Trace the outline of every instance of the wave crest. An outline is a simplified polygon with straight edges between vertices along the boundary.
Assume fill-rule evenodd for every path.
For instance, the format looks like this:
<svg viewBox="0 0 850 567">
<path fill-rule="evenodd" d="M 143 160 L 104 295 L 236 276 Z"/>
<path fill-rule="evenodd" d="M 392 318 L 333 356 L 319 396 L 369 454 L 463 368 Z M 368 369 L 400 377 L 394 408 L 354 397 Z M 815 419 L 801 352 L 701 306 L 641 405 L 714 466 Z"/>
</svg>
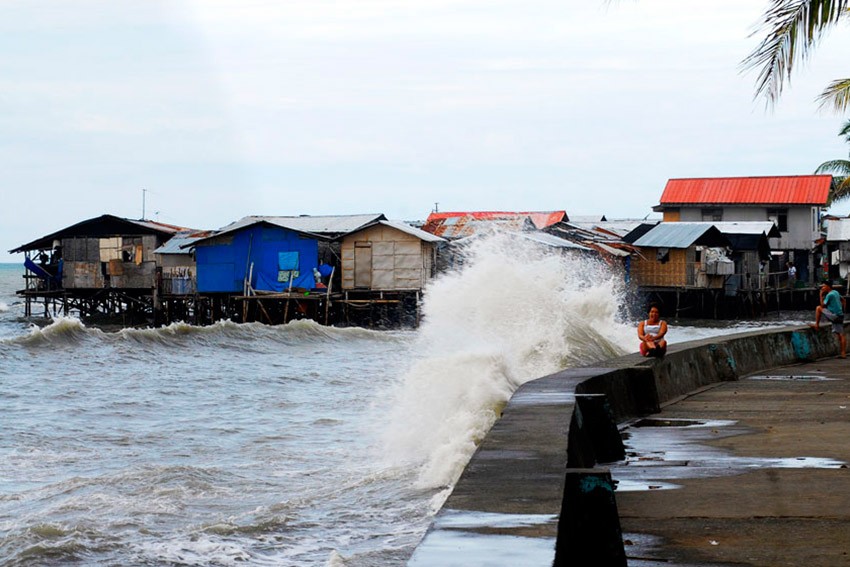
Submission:
<svg viewBox="0 0 850 567">
<path fill-rule="evenodd" d="M 87 328 L 79 319 L 70 317 L 58 317 L 45 327 L 31 326 L 28 334 L 8 340 L 10 342 L 32 347 L 46 345 L 69 344 L 80 342 L 87 338 L 98 334 L 102 334 L 99 330 Z"/>
<path fill-rule="evenodd" d="M 453 484 L 517 387 L 527 381 L 572 366 L 585 365 L 634 350 L 634 330 L 618 321 L 620 306 L 625 297 L 625 287 L 620 276 L 595 259 L 549 251 L 511 235 L 499 234 L 479 240 L 469 247 L 462 270 L 439 277 L 426 291 L 422 325 L 416 344 L 421 356 L 402 379 L 394 397 L 388 429 L 384 436 L 388 453 L 395 459 L 418 463 L 420 488 L 434 488 Z"/>
</svg>

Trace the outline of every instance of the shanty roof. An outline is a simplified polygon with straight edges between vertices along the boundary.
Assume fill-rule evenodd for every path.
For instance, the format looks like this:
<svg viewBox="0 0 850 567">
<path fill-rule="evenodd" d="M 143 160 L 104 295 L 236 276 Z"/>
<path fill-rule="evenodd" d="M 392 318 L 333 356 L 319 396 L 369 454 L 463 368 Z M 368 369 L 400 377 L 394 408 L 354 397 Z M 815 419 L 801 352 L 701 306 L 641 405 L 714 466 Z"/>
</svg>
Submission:
<svg viewBox="0 0 850 567">
<path fill-rule="evenodd" d="M 625 250 L 611 246 L 605 244 L 600 242 L 593 242 L 591 246 L 611 255 L 621 257 L 626 257 L 631 255 L 631 253 Z"/>
<path fill-rule="evenodd" d="M 304 233 L 310 233 L 330 237 L 334 237 L 354 231 L 366 225 L 387 218 L 382 214 L 358 214 L 354 215 L 327 215 L 311 216 L 307 215 L 295 216 L 247 216 L 220 229 L 218 235 L 228 233 L 261 222 Z"/>
<path fill-rule="evenodd" d="M 830 219 L 827 226 L 827 241 L 850 241 L 850 218 L 845 218 L 841 219 Z"/>
<path fill-rule="evenodd" d="M 730 246 L 730 241 L 712 223 L 688 222 L 662 222 L 651 229 L 633 243 L 636 247 L 667 248 L 687 248 L 693 245 L 718 246 Z"/>
<path fill-rule="evenodd" d="M 572 217 L 572 215 L 566 225 L 593 231 L 598 233 L 602 233 L 621 238 L 642 224 L 647 221 L 642 220 L 620 219 L 610 221 L 606 220 L 593 222 L 588 222 L 575 219 L 580 217 Z"/>
<path fill-rule="evenodd" d="M 441 223 L 440 221 L 448 221 L 451 219 L 470 218 L 476 221 L 499 221 L 522 220 L 528 216 L 538 230 L 559 222 L 569 220 L 565 211 L 560 211 L 543 211 L 521 212 L 495 211 L 449 212 L 432 212 L 427 219 L 425 225 L 426 227 L 430 225 L 450 224 L 446 222 Z"/>
<path fill-rule="evenodd" d="M 622 237 L 623 241 L 630 244 L 633 244 L 653 228 L 659 224 L 658 222 L 653 222 L 649 223 L 641 223 L 634 228 Z"/>
<path fill-rule="evenodd" d="M 52 248 L 54 240 L 73 237 L 108 237 L 126 235 L 139 235 L 154 234 L 162 236 L 171 236 L 181 231 L 185 231 L 190 229 L 148 220 L 136 220 L 123 218 L 112 215 L 106 214 L 101 216 L 85 220 L 30 242 L 10 251 L 10 253 L 15 253 Z"/>
<path fill-rule="evenodd" d="M 154 250 L 154 254 L 175 255 L 187 255 L 192 253 L 191 245 L 198 241 L 211 235 L 212 231 L 190 231 L 177 234 L 160 247 Z"/>
<path fill-rule="evenodd" d="M 729 204 L 790 205 L 825 205 L 832 180 L 832 175 L 800 175 L 792 176 L 737 177 L 711 178 L 669 179 L 660 200 L 661 205 L 691 204 L 696 205 Z"/>
<path fill-rule="evenodd" d="M 548 246 L 558 248 L 590 251 L 593 249 L 562 238 L 543 232 L 522 232 L 515 234 L 519 237 Z"/>
<path fill-rule="evenodd" d="M 496 228 L 514 232 L 526 230 L 538 230 L 552 225 L 567 219 L 566 211 L 542 212 L 506 212 L 491 211 L 487 212 L 461 212 L 431 213 L 421 229 L 446 239 L 457 239 L 469 236 L 480 230 L 487 230 Z"/>
<path fill-rule="evenodd" d="M 383 220 L 383 219 L 363 226 L 352 232 L 357 232 L 378 224 L 391 227 L 416 237 L 425 242 L 445 242 L 445 239 L 410 225 L 401 221 Z"/>
<path fill-rule="evenodd" d="M 710 222 L 724 234 L 737 234 L 741 235 L 748 234 L 752 234 L 757 235 L 763 233 L 768 237 L 781 237 L 781 233 L 775 223 L 771 221 L 753 221 L 727 222 Z"/>
<path fill-rule="evenodd" d="M 594 224 L 607 221 L 605 215 L 569 215 L 569 222 L 574 223 L 581 223 L 585 224 L 594 223 Z"/>
<path fill-rule="evenodd" d="M 462 217 L 453 217 L 428 221 L 423 225 L 422 230 L 450 240 L 454 240 L 468 237 L 480 232 L 497 229 L 509 232 L 519 232 L 537 229 L 529 217 L 513 217 L 505 219 L 476 219 L 471 216 Z"/>
</svg>

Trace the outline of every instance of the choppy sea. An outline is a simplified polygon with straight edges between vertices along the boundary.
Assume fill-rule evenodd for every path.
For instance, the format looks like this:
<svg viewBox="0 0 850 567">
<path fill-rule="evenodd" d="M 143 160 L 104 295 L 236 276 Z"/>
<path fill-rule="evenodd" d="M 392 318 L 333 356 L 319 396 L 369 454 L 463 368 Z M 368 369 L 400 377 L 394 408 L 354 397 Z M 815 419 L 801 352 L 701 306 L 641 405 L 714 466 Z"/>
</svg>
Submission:
<svg viewBox="0 0 850 567">
<path fill-rule="evenodd" d="M 422 324 L 417 330 L 389 331 L 323 327 L 306 321 L 276 327 L 225 322 L 202 328 L 179 323 L 156 329 L 100 330 L 71 317 L 37 323 L 22 319 L 23 304 L 14 291 L 23 287 L 23 266 L 0 263 L 0 564 L 125 566 L 253 565 L 404 566 L 474 450 L 516 388 L 525 381 L 564 368 L 636 351 L 635 323 L 623 315 L 626 296 L 618 279 L 602 266 L 545 253 L 500 236 L 473 245 L 463 269 L 440 278 L 426 290 Z M 671 326 L 669 338 L 674 342 L 731 332 L 728 325 Z M 781 324 L 776 321 L 735 324 L 738 330 Z"/>
</svg>

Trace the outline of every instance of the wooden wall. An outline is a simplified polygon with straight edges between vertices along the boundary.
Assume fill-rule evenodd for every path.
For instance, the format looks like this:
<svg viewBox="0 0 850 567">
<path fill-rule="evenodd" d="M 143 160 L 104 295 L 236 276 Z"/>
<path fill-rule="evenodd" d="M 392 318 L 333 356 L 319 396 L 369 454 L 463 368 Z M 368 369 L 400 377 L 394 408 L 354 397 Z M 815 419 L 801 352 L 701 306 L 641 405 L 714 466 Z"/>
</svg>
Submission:
<svg viewBox="0 0 850 567">
<path fill-rule="evenodd" d="M 659 287 L 684 287 L 723 288 L 725 276 L 706 275 L 703 271 L 702 264 L 696 261 L 696 249 L 692 247 L 688 249 L 669 249 L 668 261 L 662 263 L 657 257 L 658 249 L 654 248 L 640 248 L 640 255 L 633 255 L 631 263 L 631 274 L 633 281 L 642 286 Z"/>
</svg>

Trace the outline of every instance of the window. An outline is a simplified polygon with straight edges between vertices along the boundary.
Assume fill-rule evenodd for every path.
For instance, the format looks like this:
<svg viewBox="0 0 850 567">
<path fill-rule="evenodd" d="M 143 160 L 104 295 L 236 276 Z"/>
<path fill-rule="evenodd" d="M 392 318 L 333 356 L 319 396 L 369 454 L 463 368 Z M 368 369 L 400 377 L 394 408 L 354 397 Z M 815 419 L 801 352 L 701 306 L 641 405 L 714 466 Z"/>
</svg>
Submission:
<svg viewBox="0 0 850 567">
<path fill-rule="evenodd" d="M 771 209 L 767 210 L 768 220 L 771 220 L 775 224 L 780 232 L 788 232 L 788 213 L 787 209 Z"/>
<path fill-rule="evenodd" d="M 723 215 L 723 210 L 719 208 L 704 208 L 701 210 L 702 216 L 702 221 L 715 222 L 722 221 Z"/>
</svg>

